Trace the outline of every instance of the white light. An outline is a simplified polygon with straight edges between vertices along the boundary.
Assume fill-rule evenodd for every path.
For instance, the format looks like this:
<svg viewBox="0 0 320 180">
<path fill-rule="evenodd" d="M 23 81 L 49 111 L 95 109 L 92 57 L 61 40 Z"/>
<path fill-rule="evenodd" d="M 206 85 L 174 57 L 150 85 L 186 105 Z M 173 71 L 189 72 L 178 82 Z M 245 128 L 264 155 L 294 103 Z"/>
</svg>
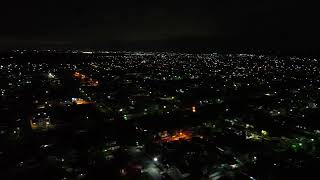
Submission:
<svg viewBox="0 0 320 180">
<path fill-rule="evenodd" d="M 50 78 L 54 78 L 56 76 L 54 74 L 50 73 L 48 73 L 48 77 Z"/>
<path fill-rule="evenodd" d="M 159 158 L 155 157 L 154 156 L 153 161 L 157 162 L 159 160 L 157 159 Z"/>
<path fill-rule="evenodd" d="M 237 164 L 233 164 L 229 166 L 233 169 L 238 168 L 238 165 Z"/>
<path fill-rule="evenodd" d="M 88 54 L 93 54 L 93 52 L 89 51 L 84 51 L 81 53 Z"/>
</svg>

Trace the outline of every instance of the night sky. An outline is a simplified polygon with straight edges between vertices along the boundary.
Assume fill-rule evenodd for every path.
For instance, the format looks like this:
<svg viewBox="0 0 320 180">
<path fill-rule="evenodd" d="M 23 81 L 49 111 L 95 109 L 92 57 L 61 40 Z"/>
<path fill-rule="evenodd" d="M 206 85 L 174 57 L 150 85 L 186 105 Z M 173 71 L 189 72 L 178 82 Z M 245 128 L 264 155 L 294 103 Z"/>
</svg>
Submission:
<svg viewBox="0 0 320 180">
<path fill-rule="evenodd" d="M 117 49 L 166 50 L 210 50 L 214 49 L 233 50 L 272 50 L 293 53 L 318 54 L 320 49 L 319 42 L 320 38 L 318 25 L 319 21 L 316 4 L 309 4 L 305 1 L 271 0 L 232 0 L 190 1 L 174 0 L 168 1 L 164 0 L 152 1 L 113 1 L 106 0 L 96 1 L 72 0 L 28 1 L 19 1 L 1 2 L 0 13 L 0 49 L 28 47 L 27 48 L 47 47 L 70 48 L 94 48 Z"/>
</svg>

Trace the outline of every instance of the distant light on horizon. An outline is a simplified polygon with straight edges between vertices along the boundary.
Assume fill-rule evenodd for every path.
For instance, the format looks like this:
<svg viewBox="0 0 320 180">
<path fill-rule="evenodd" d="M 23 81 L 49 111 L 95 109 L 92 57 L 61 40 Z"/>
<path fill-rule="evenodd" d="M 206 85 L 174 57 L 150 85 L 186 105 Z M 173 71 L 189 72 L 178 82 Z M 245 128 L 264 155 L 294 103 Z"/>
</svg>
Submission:
<svg viewBox="0 0 320 180">
<path fill-rule="evenodd" d="M 82 51 L 83 54 L 93 54 L 93 52 L 89 51 Z"/>
</svg>

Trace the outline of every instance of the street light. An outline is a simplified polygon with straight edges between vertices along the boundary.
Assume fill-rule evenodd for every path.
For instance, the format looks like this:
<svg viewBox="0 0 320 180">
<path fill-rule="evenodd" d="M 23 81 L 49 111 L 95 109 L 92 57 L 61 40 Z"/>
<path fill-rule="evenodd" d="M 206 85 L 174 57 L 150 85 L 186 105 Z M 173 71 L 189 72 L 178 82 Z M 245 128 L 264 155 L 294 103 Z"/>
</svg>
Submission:
<svg viewBox="0 0 320 180">
<path fill-rule="evenodd" d="M 157 156 L 156 158 L 155 156 L 153 159 L 154 162 L 157 162 L 158 160 Z"/>
</svg>

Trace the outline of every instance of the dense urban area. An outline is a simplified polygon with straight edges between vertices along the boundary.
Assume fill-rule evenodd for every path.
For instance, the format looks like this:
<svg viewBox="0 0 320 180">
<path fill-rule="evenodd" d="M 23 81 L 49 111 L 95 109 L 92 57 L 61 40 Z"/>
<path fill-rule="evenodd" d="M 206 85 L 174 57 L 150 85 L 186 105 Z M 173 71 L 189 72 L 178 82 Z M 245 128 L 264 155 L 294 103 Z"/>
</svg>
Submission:
<svg viewBox="0 0 320 180">
<path fill-rule="evenodd" d="M 176 180 L 180 179 L 193 180 L 225 180 L 232 179 L 255 180 L 308 179 L 319 176 L 320 150 L 320 125 L 319 121 L 320 85 L 320 60 L 312 58 L 245 54 L 194 54 L 159 52 L 118 52 L 69 50 L 65 51 L 47 50 L 15 50 L 0 54 L 0 179 L 46 179 L 50 180 L 87 179 L 109 179 Z"/>
</svg>

